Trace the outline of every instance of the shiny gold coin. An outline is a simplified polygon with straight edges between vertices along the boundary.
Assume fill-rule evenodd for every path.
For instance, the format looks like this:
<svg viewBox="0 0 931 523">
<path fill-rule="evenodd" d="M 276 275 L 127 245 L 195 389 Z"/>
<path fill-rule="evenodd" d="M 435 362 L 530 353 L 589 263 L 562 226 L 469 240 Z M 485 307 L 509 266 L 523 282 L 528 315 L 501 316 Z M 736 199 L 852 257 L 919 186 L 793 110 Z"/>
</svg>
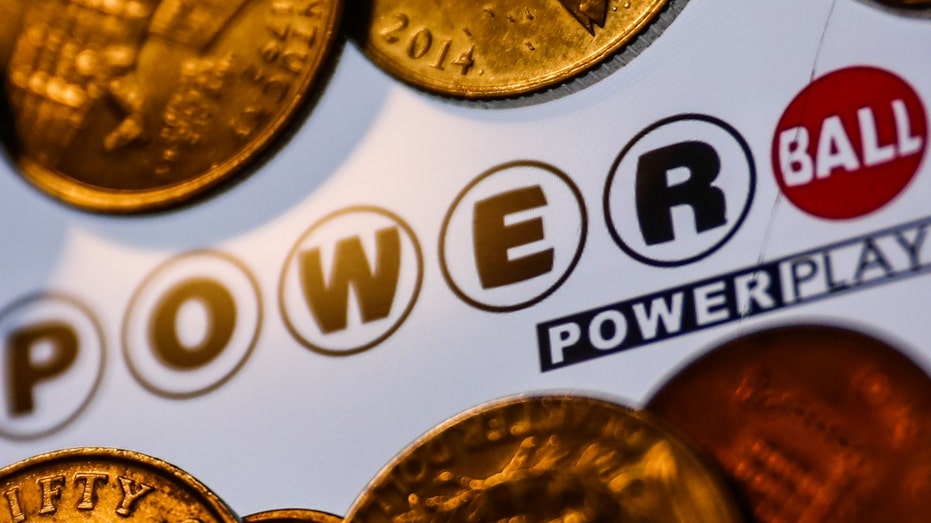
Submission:
<svg viewBox="0 0 931 523">
<path fill-rule="evenodd" d="M 660 13 L 668 0 L 543 0 L 536 2 L 501 0 L 486 2 L 460 2 L 453 0 L 371 0 L 371 18 L 358 37 L 363 50 L 376 64 L 403 81 L 440 94 L 473 98 L 484 98 L 514 96 L 563 82 L 597 65 L 628 43 Z"/>
<path fill-rule="evenodd" d="M 687 445 L 652 417 L 602 400 L 572 396 L 545 396 L 513 399 L 480 407 L 450 420 L 421 437 L 380 472 L 354 504 L 345 520 L 355 523 L 390 521 L 397 522 L 654 522 L 726 523 L 740 520 L 723 483 Z"/>
<path fill-rule="evenodd" d="M 185 200 L 225 180 L 269 144 L 306 98 L 334 41 L 342 1 L 338 0 L 37 0 L 28 5 L 7 69 L 5 89 L 15 122 L 15 141 L 7 145 L 29 181 L 54 196 L 79 207 L 102 212 L 136 212 L 157 209 Z"/>
<path fill-rule="evenodd" d="M 59 451 L 33 457 L 0 470 L 1 512 L 7 523 L 49 522 L 53 523 L 96 522 L 236 523 L 239 519 L 220 499 L 190 475 L 163 461 L 131 451 L 97 448 L 84 448 Z"/>
<path fill-rule="evenodd" d="M 258 513 L 243 517 L 243 523 L 342 523 L 342 518 L 327 513 L 305 509 L 279 509 Z"/>
</svg>

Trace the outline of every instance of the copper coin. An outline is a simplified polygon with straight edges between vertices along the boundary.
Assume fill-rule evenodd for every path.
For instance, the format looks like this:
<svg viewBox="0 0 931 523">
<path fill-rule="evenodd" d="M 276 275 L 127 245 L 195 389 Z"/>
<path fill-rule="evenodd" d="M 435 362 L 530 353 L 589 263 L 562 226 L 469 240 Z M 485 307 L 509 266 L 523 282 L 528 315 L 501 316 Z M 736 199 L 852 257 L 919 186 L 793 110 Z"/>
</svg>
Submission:
<svg viewBox="0 0 931 523">
<path fill-rule="evenodd" d="M 689 522 L 726 523 L 740 520 L 729 493 L 719 477 L 696 453 L 667 427 L 648 414 L 636 412 L 607 401 L 579 396 L 554 395 L 511 399 L 483 406 L 458 416 L 425 434 L 382 470 L 353 505 L 346 520 L 356 523 L 389 521 L 396 522 Z"/>
<path fill-rule="evenodd" d="M 131 451 L 99 448 L 81 448 L 54 452 L 30 458 L 0 470 L 1 513 L 5 513 L 6 523 L 22 523 L 44 521 L 59 522 L 116 522 L 237 523 L 238 519 L 232 510 L 202 484 L 185 472 L 163 461 Z"/>
<path fill-rule="evenodd" d="M 837 327 L 811 325 L 778 328 L 750 334 L 724 344 L 692 362 L 664 385 L 648 403 L 648 409 L 670 420 L 718 459 L 733 483 L 737 485 L 757 521 L 766 523 L 897 522 L 926 522 L 931 512 L 931 378 L 914 362 L 885 343 L 864 334 Z"/>
<path fill-rule="evenodd" d="M 513 97 L 566 81 L 595 67 L 636 39 L 645 46 L 653 41 L 682 8 L 683 2 L 675 0 L 546 0 L 531 2 L 516 0 L 498 0 L 486 2 L 461 2 L 453 0 L 370 0 L 369 20 L 357 32 L 361 48 L 373 62 L 394 76 L 417 87 L 444 95 L 471 98 Z M 647 35 L 644 31 L 655 20 L 657 24 Z M 668 1 L 676 3 L 675 9 L 664 9 Z"/>
<path fill-rule="evenodd" d="M 6 84 L 0 87 L 13 116 L 14 136 L 4 140 L 27 180 L 51 195 L 78 207 L 101 212 L 136 212 L 156 210 L 192 198 L 228 179 L 268 146 L 307 99 L 335 40 L 342 0 L 249 0 L 198 1 L 178 0 L 36 0 L 27 4 L 6 69 Z"/>
<path fill-rule="evenodd" d="M 340 523 L 344 520 L 337 516 L 323 512 L 306 509 L 279 509 L 254 514 L 243 517 L 243 523 Z"/>
</svg>

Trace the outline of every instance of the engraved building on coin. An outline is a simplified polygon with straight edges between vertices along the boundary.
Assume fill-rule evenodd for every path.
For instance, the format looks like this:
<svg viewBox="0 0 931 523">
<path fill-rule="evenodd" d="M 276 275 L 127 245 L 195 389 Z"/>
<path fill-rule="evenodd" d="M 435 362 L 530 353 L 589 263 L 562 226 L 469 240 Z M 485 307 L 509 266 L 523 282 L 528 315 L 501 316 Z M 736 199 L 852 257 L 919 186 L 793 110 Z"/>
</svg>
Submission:
<svg viewBox="0 0 931 523">
<path fill-rule="evenodd" d="M 282 0 L 37 0 L 27 8 L 6 71 L 6 91 L 15 129 L 7 146 L 26 177 L 45 192 L 76 206 L 100 212 L 139 212 L 160 208 L 186 200 L 228 178 L 270 142 L 305 99 L 331 48 L 340 11 L 340 1 Z"/>
</svg>

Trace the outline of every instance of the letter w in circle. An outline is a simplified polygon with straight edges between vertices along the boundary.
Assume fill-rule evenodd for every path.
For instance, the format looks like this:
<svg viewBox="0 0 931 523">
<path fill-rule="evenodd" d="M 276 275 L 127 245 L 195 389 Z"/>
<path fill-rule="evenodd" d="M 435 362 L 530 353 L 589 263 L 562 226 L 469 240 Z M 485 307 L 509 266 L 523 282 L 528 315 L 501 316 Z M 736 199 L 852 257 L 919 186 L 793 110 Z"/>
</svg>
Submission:
<svg viewBox="0 0 931 523">
<path fill-rule="evenodd" d="M 347 329 L 350 287 L 354 289 L 362 322 L 367 323 L 386 318 L 390 314 L 399 279 L 401 259 L 401 239 L 398 227 L 388 227 L 375 232 L 376 267 L 372 268 L 359 237 L 344 238 L 337 242 L 329 282 L 326 281 L 320 248 L 314 248 L 300 254 L 300 274 L 303 294 L 318 325 L 324 334 Z"/>
</svg>

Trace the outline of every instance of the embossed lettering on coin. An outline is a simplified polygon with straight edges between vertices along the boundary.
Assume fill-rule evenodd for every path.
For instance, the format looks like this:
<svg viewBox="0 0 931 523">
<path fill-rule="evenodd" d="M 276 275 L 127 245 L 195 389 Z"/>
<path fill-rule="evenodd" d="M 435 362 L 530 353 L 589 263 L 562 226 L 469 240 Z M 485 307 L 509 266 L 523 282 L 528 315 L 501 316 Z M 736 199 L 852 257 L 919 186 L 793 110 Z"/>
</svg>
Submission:
<svg viewBox="0 0 931 523">
<path fill-rule="evenodd" d="M 85 448 L 60 451 L 33 457 L 0 470 L 0 514 L 6 513 L 4 521 L 23 523 L 46 520 L 51 515 L 58 521 L 76 521 L 90 518 L 94 521 L 157 521 L 175 523 L 235 523 L 239 520 L 232 511 L 209 490 L 188 474 L 167 463 L 135 452 L 97 448 Z"/>
<path fill-rule="evenodd" d="M 340 9 L 340 0 L 216 0 L 193 2 L 182 0 L 37 0 L 28 6 L 7 70 L 6 87 L 15 122 L 16 138 L 9 146 L 28 179 L 44 190 L 75 205 L 103 212 L 127 212 L 148 210 L 178 202 L 217 184 L 242 166 L 275 136 L 305 97 L 330 48 Z"/>
<path fill-rule="evenodd" d="M 441 425 L 422 437 L 379 473 L 350 510 L 347 522 L 483 522 L 502 521 L 525 522 L 587 522 L 646 521 L 723 523 L 740 521 L 724 486 L 688 446 L 648 416 L 598 399 L 564 396 L 519 398 L 478 408 Z"/>
<path fill-rule="evenodd" d="M 424 2 L 409 0 L 372 0 L 371 22 L 360 30 L 359 38 L 366 54 L 376 63 L 390 73 L 416 86 L 443 94 L 473 98 L 512 96 L 529 92 L 567 80 L 593 67 L 620 49 L 657 17 L 668 0 L 603 0 L 597 1 L 543 0 L 536 2 L 505 0 L 478 3 L 447 0 Z"/>
<path fill-rule="evenodd" d="M 669 419 L 717 457 L 761 523 L 789 522 L 822 523 L 864 521 L 926 522 L 931 505 L 931 378 L 908 358 L 876 339 L 845 329 L 823 326 L 796 326 L 758 332 L 727 343 L 698 359 L 670 380 L 649 403 L 649 408 Z"/>
</svg>

